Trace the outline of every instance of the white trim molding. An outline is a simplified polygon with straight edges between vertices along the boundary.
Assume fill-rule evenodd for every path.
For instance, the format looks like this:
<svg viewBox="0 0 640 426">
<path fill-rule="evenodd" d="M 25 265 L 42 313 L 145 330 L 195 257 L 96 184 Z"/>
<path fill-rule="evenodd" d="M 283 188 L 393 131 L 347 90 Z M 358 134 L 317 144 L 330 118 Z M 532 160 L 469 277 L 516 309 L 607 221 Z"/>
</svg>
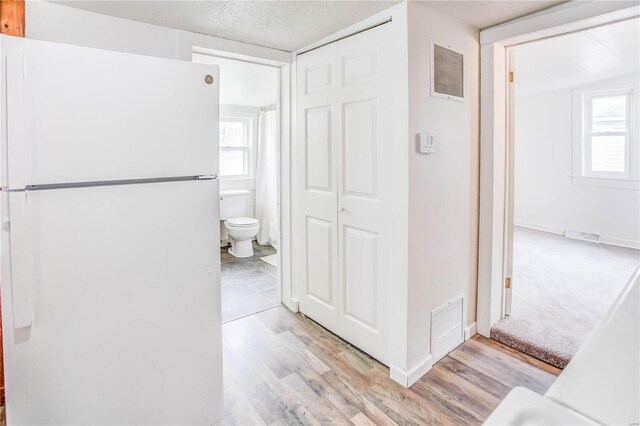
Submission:
<svg viewBox="0 0 640 426">
<path fill-rule="evenodd" d="M 530 222 L 515 221 L 514 226 L 545 232 L 561 235 L 564 235 L 566 230 L 563 228 L 551 226 L 529 223 Z"/>
<path fill-rule="evenodd" d="M 283 296 L 282 301 L 283 303 L 290 311 L 295 312 L 299 312 L 299 303 L 297 299 L 295 299 L 288 297 Z"/>
<path fill-rule="evenodd" d="M 635 249 L 640 249 L 640 241 L 637 241 L 612 237 L 605 235 L 599 235 L 600 239 L 599 243 L 604 244 L 630 248 Z M 566 232 L 566 229 L 557 227 L 518 221 L 513 224 L 516 226 L 559 235 L 564 236 Z"/>
<path fill-rule="evenodd" d="M 482 45 L 496 43 L 506 45 L 513 45 L 538 39 L 545 38 L 607 24 L 635 17 L 640 16 L 640 6 L 631 2 L 587 1 L 570 1 L 563 4 L 550 8 L 501 24 L 480 31 L 480 41 Z"/>
<path fill-rule="evenodd" d="M 636 249 L 640 249 L 640 242 L 638 241 L 629 240 L 625 239 L 621 239 L 613 237 L 604 236 L 600 235 L 600 243 L 610 245 L 629 248 Z"/>
<path fill-rule="evenodd" d="M 416 382 L 430 370 L 433 365 L 432 356 L 430 355 L 423 360 L 415 367 L 408 371 L 392 365 L 390 365 L 390 378 L 406 388 L 408 388 Z"/>
<path fill-rule="evenodd" d="M 586 176 L 571 176 L 571 183 L 574 185 L 616 189 L 640 191 L 640 181 L 635 179 L 606 178 L 602 177 Z"/>
<path fill-rule="evenodd" d="M 241 147 L 229 147 L 219 146 L 219 159 L 224 151 L 242 151 L 245 163 L 244 166 L 245 173 L 241 174 L 227 175 L 219 174 L 220 181 L 240 181 L 251 182 L 251 186 L 255 189 L 255 181 L 257 161 L 258 131 L 258 119 L 260 112 L 259 108 L 255 107 L 232 105 L 220 105 L 219 121 L 243 123 L 245 130 L 245 145 Z"/>
<path fill-rule="evenodd" d="M 571 118 L 572 148 L 572 170 L 571 183 L 575 185 L 632 190 L 640 190 L 640 158 L 637 154 L 640 150 L 640 138 L 638 138 L 638 124 L 637 113 L 639 101 L 638 96 L 640 89 L 638 82 L 638 74 L 634 73 L 617 79 L 601 81 L 573 88 L 572 93 L 572 114 Z M 588 136 L 591 119 L 589 101 L 595 97 L 614 94 L 627 97 L 624 137 L 625 135 L 625 172 L 619 176 L 615 174 L 604 174 L 598 175 L 590 171 L 589 159 L 591 150 L 589 146 Z"/>
<path fill-rule="evenodd" d="M 466 341 L 468 340 L 476 334 L 477 334 L 477 322 L 474 322 L 464 328 L 464 340 Z"/>
</svg>

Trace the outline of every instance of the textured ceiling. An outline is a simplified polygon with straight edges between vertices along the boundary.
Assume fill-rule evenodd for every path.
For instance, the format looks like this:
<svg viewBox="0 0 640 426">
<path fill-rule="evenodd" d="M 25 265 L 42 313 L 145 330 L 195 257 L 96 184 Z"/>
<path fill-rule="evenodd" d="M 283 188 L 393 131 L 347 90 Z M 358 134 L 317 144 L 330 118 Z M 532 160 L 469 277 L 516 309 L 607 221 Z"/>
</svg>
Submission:
<svg viewBox="0 0 640 426">
<path fill-rule="evenodd" d="M 565 0 L 557 1 L 541 1 L 516 0 L 506 1 L 502 0 L 484 1 L 465 1 L 455 0 L 453 1 L 427 1 L 429 6 L 441 12 L 473 26 L 477 28 L 482 29 L 502 23 L 566 2 Z"/>
<path fill-rule="evenodd" d="M 290 51 L 314 42 L 341 29 L 394 5 L 398 1 L 209 1 L 55 1 L 61 4 L 105 14 L 172 28 L 201 33 L 268 47 Z"/>
<path fill-rule="evenodd" d="M 398 3 L 398 1 L 249 1 L 106 1 L 102 0 L 88 1 L 54 1 L 64 5 L 128 19 L 167 27 L 201 33 L 283 50 L 291 51 L 305 46 Z M 455 18 L 479 28 L 484 28 L 552 6 L 563 1 L 427 1 L 431 7 Z"/>
<path fill-rule="evenodd" d="M 630 20 L 575 33 L 516 46 L 516 76 L 517 92 L 525 94 L 579 86 L 602 80 L 609 79 L 638 72 L 640 68 L 640 19 Z"/>
</svg>

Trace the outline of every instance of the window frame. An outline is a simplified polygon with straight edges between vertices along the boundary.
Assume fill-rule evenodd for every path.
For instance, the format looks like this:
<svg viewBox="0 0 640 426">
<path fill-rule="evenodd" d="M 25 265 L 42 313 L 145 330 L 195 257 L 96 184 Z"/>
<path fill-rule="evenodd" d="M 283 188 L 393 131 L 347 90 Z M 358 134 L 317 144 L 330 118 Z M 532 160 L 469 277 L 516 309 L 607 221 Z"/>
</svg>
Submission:
<svg viewBox="0 0 640 426">
<path fill-rule="evenodd" d="M 583 153 L 582 158 L 583 162 L 582 171 L 582 175 L 586 177 L 601 178 L 616 178 L 629 179 L 631 175 L 632 162 L 631 160 L 632 146 L 631 117 L 630 110 L 632 105 L 631 100 L 633 92 L 630 88 L 624 89 L 596 91 L 588 91 L 584 94 L 582 107 L 584 116 L 584 124 L 582 132 Z M 624 136 L 625 163 L 623 172 L 614 172 L 592 171 L 592 162 L 593 138 L 599 136 Z M 625 97 L 625 131 L 593 133 L 593 101 L 598 98 Z"/>
<path fill-rule="evenodd" d="M 640 191 L 640 162 L 638 158 L 640 151 L 639 141 L 637 137 L 637 118 L 638 86 L 637 77 L 630 76 L 615 82 L 600 83 L 573 89 L 572 126 L 572 166 L 571 181 L 574 185 L 635 190 Z M 607 172 L 592 172 L 591 167 L 591 138 L 595 135 L 612 135 L 619 134 L 625 135 L 625 173 Z M 592 100 L 596 98 L 616 96 L 622 95 L 626 96 L 626 127 L 625 132 L 614 132 L 592 133 Z"/>
<path fill-rule="evenodd" d="M 221 160 L 223 151 L 230 152 L 236 152 L 240 151 L 244 152 L 244 161 L 246 173 L 242 174 L 226 175 L 221 175 L 221 167 L 219 173 L 220 180 L 236 180 L 253 179 L 255 176 L 255 154 L 257 143 L 257 120 L 259 113 L 258 108 L 221 106 L 220 113 L 219 122 L 242 122 L 245 127 L 245 143 L 243 147 L 224 147 L 219 144 L 218 151 L 219 162 Z"/>
</svg>

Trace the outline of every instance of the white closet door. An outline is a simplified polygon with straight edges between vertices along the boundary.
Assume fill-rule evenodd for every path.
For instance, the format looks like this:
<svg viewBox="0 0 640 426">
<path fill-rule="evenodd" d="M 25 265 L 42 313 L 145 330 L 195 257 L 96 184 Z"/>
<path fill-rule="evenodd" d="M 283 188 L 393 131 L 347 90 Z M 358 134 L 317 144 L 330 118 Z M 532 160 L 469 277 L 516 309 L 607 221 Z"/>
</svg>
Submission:
<svg viewBox="0 0 640 426">
<path fill-rule="evenodd" d="M 304 283 L 300 292 L 300 311 L 381 361 L 385 362 L 388 351 L 387 319 L 388 315 L 388 293 L 391 282 L 389 263 L 392 211 L 390 192 L 390 171 L 385 164 L 392 151 L 390 123 L 383 118 L 391 115 L 390 64 L 384 57 L 390 48 L 385 25 L 302 55 L 298 57 L 298 162 L 300 169 L 298 197 L 300 202 L 298 236 L 301 261 L 299 278 Z"/>
<path fill-rule="evenodd" d="M 336 86 L 340 75 L 334 51 L 335 46 L 331 45 L 298 57 L 297 100 L 297 119 L 298 143 L 297 148 L 298 180 L 298 203 L 301 207 L 297 220 L 299 278 L 304 284 L 300 290 L 300 310 L 334 332 L 339 333 L 339 289 L 337 236 L 338 232 L 337 210 L 338 188 L 339 146 L 336 142 L 340 135 L 340 125 L 334 121 L 339 118 Z"/>
<path fill-rule="evenodd" d="M 340 159 L 338 199 L 338 233 L 340 284 L 340 310 L 341 336 L 374 357 L 384 362 L 388 352 L 387 317 L 388 307 L 388 292 L 391 284 L 390 259 L 392 211 L 390 180 L 391 171 L 387 166 L 392 147 L 391 125 L 387 117 L 392 116 L 390 64 L 385 58 L 385 48 L 389 45 L 387 33 L 389 26 L 383 26 L 351 37 L 335 44 L 341 71 L 341 85 L 338 91 L 340 136 Z"/>
</svg>

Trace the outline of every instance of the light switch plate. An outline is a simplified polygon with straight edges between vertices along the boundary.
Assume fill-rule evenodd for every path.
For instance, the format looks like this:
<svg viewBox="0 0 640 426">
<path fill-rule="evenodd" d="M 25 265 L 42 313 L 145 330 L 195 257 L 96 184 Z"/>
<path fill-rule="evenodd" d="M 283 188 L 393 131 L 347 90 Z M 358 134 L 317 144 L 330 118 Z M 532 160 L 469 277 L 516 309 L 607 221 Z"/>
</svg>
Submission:
<svg viewBox="0 0 640 426">
<path fill-rule="evenodd" d="M 436 152 L 435 140 L 435 136 L 433 134 L 425 133 L 419 133 L 418 137 L 419 143 L 419 152 L 425 154 L 431 154 Z"/>
</svg>

